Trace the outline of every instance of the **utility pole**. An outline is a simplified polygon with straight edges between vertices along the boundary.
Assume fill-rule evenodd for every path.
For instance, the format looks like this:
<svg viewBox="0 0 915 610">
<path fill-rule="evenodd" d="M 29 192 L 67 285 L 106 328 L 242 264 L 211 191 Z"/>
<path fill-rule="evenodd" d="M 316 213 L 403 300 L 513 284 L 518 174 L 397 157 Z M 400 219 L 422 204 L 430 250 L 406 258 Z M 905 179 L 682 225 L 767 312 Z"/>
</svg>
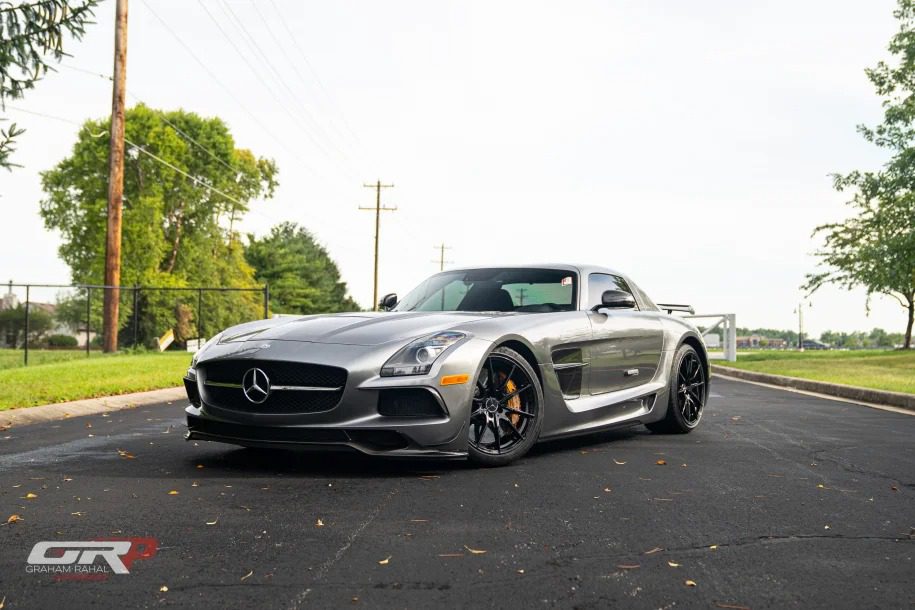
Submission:
<svg viewBox="0 0 915 610">
<path fill-rule="evenodd" d="M 804 351 L 803 340 L 804 331 L 803 322 L 803 302 L 799 302 L 798 306 L 796 311 L 798 315 L 798 347 L 799 351 Z"/>
<path fill-rule="evenodd" d="M 104 297 L 103 322 L 104 352 L 113 352 L 117 350 L 118 336 L 119 293 L 121 258 L 121 228 L 122 218 L 125 117 L 126 64 L 127 44 L 128 0 L 116 0 L 115 44 L 114 55 L 112 102 L 109 151 L 109 173 L 105 270 L 105 284 L 113 288 L 105 288 Z"/>
<path fill-rule="evenodd" d="M 374 264 L 373 297 L 373 310 L 378 311 L 378 280 L 379 248 L 380 216 L 382 211 L 396 211 L 397 207 L 383 207 L 381 204 L 381 188 L 393 188 L 394 184 L 382 184 L 379 179 L 375 184 L 364 184 L 364 188 L 374 188 L 376 191 L 376 203 L 374 207 L 359 207 L 360 210 L 375 210 Z"/>
<path fill-rule="evenodd" d="M 443 271 L 445 264 L 453 263 L 453 261 L 445 260 L 445 250 L 449 250 L 452 249 L 443 243 L 438 246 L 434 246 L 435 249 L 439 250 L 440 253 L 438 261 L 431 261 L 434 263 L 438 263 L 440 271 Z"/>
</svg>

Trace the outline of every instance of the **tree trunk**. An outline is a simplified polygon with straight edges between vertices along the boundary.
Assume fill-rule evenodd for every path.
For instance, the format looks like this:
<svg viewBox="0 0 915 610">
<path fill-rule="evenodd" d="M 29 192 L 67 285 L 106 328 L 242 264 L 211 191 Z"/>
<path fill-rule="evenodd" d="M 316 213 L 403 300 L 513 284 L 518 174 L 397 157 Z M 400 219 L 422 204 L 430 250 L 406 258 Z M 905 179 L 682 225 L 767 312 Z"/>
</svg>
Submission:
<svg viewBox="0 0 915 610">
<path fill-rule="evenodd" d="M 183 220 L 183 216 L 179 213 L 176 220 L 175 235 L 172 245 L 172 247 L 168 262 L 165 271 L 167 273 L 172 273 L 176 264 L 181 239 Z"/>
<path fill-rule="evenodd" d="M 908 297 L 908 318 L 904 341 L 904 349 L 910 349 L 911 345 L 913 325 L 913 320 L 915 320 L 915 297 Z"/>
</svg>

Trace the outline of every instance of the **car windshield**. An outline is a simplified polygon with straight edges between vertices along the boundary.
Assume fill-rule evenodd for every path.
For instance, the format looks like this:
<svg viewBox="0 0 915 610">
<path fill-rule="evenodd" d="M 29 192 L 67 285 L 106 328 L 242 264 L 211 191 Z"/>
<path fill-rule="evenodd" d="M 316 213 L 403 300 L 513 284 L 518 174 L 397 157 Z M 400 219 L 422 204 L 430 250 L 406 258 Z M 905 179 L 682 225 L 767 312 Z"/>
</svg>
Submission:
<svg viewBox="0 0 915 610">
<path fill-rule="evenodd" d="M 561 311 L 571 311 L 576 310 L 577 274 L 568 270 L 488 268 L 445 272 L 432 276 L 403 298 L 393 310 L 398 311 L 489 311 L 543 313 Z"/>
</svg>

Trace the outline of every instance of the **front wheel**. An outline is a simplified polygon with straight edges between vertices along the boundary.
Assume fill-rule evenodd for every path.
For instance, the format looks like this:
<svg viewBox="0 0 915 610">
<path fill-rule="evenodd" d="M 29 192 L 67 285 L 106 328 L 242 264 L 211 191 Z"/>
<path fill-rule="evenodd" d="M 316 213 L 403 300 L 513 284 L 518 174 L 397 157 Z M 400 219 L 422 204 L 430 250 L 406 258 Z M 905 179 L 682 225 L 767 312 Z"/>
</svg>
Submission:
<svg viewBox="0 0 915 610">
<path fill-rule="evenodd" d="M 683 344 L 677 351 L 673 360 L 669 390 L 669 403 L 666 417 L 661 421 L 645 425 L 653 432 L 660 433 L 688 433 L 699 424 L 707 397 L 708 387 L 705 368 L 696 350 L 688 344 Z"/>
<path fill-rule="evenodd" d="M 536 441 L 540 432 L 543 410 L 543 396 L 537 375 L 531 366 L 520 354 L 506 347 L 498 347 L 489 354 L 477 379 L 472 401 L 469 426 L 469 457 L 472 462 L 484 466 L 500 466 L 508 464 L 524 455 Z"/>
</svg>

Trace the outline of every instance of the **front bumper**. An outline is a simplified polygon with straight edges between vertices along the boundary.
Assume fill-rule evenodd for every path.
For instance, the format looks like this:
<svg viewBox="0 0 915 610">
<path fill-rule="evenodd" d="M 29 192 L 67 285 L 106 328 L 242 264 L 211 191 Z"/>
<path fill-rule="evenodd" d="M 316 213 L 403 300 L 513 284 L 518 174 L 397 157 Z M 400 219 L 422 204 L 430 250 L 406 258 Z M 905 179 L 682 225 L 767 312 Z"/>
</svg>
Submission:
<svg viewBox="0 0 915 610">
<path fill-rule="evenodd" d="M 488 342 L 471 339 L 461 344 L 426 376 L 381 378 L 377 373 L 389 354 L 360 346 L 307 344 L 275 341 L 267 353 L 239 350 L 219 357 L 238 359 L 245 353 L 252 367 L 265 360 L 308 363 L 314 362 L 347 368 L 348 376 L 340 401 L 332 409 L 311 413 L 261 413 L 250 405 L 237 409 L 230 405 L 216 405 L 208 401 L 204 379 L 189 375 L 184 381 L 191 404 L 186 408 L 188 440 L 208 440 L 252 447 L 329 451 L 357 451 L 365 454 L 398 457 L 463 458 L 467 455 L 467 425 L 474 382 L 459 385 L 441 386 L 437 382 L 442 376 L 468 373 L 471 380 L 475 379 L 482 361 L 490 346 Z M 382 415 L 379 411 L 379 402 L 382 392 L 403 389 L 422 390 L 431 393 L 441 406 L 441 413 L 431 417 L 405 417 Z M 390 354 L 400 346 L 391 346 Z M 206 361 L 197 365 L 205 369 Z"/>
</svg>

